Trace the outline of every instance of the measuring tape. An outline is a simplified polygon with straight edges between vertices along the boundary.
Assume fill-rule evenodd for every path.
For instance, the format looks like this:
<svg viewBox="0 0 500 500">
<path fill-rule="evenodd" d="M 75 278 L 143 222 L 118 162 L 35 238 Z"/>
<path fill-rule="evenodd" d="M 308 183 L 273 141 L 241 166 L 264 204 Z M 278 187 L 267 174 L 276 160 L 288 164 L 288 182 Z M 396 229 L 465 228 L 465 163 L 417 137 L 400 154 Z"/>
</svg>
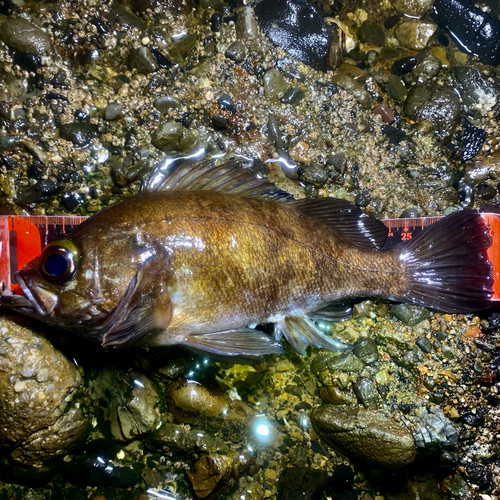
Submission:
<svg viewBox="0 0 500 500">
<path fill-rule="evenodd" d="M 68 216 L 0 216 L 0 282 L 3 289 L 10 288 L 16 293 L 22 293 L 19 286 L 10 280 L 14 273 L 39 254 L 46 245 L 65 236 L 75 227 L 82 223 L 88 217 Z M 386 219 L 381 221 L 389 228 L 386 247 L 393 246 L 402 241 L 408 241 L 434 223 L 441 219 L 441 217 L 421 217 L 417 218 L 397 219 Z M 492 300 L 500 302 L 500 214 L 488 213 L 481 214 L 489 229 L 493 242 L 488 251 L 488 257 L 493 266 L 494 278 Z"/>
</svg>

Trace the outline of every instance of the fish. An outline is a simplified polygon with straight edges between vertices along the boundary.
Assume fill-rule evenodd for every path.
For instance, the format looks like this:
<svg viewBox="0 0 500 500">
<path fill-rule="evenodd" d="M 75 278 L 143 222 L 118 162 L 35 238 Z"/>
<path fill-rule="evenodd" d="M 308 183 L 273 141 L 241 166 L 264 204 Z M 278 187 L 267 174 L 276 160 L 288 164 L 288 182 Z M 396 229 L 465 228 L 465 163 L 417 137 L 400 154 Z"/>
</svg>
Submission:
<svg viewBox="0 0 500 500">
<path fill-rule="evenodd" d="M 452 313 L 471 313 L 490 307 L 493 281 L 492 267 L 487 254 L 491 241 L 486 224 L 478 212 L 468 209 L 450 214 L 410 240 L 386 249 L 387 227 L 346 200 L 327 197 L 296 199 L 265 179 L 233 162 L 178 160 L 155 170 L 142 191 L 96 213 L 62 239 L 53 242 L 14 276 L 24 295 L 1 294 L 1 305 L 108 346 L 181 346 L 230 359 L 255 358 L 267 354 L 283 352 L 283 337 L 302 356 L 309 346 L 339 351 L 351 348 L 318 329 L 317 320 L 339 321 L 352 316 L 351 298 L 380 297 Z M 274 336 L 254 328 L 254 324 L 274 324 Z"/>
</svg>

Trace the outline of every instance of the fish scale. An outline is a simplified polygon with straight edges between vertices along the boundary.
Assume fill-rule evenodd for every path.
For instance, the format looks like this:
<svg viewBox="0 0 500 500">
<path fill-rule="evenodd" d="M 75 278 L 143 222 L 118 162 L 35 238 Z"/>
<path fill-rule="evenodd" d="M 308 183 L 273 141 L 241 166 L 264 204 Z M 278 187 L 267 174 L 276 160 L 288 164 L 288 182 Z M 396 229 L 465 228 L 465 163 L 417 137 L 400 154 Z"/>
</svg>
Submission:
<svg viewBox="0 0 500 500">
<path fill-rule="evenodd" d="M 0 216 L 0 282 L 3 289 L 10 288 L 16 293 L 22 293 L 19 286 L 12 279 L 16 271 L 39 254 L 46 245 L 68 234 L 77 226 L 88 218 L 83 216 L 12 216 Z M 408 241 L 442 218 L 440 217 L 418 217 L 416 218 L 381 219 L 389 231 L 385 248 L 389 248 L 403 241 Z M 493 266 L 494 279 L 492 301 L 500 301 L 500 214 L 490 213 L 483 213 L 482 216 L 489 228 L 492 244 L 488 251 L 488 257 Z"/>
</svg>

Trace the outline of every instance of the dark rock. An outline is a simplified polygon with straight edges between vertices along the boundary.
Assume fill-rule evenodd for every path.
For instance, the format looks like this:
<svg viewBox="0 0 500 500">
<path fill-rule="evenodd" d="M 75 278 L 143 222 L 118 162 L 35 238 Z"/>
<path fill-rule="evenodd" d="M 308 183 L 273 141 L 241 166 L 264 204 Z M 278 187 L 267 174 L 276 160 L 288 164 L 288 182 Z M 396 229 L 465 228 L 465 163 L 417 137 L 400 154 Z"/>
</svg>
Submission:
<svg viewBox="0 0 500 500">
<path fill-rule="evenodd" d="M 368 43 L 379 46 L 383 46 L 385 43 L 385 34 L 383 29 L 379 26 L 375 24 L 364 23 L 358 30 L 357 34 L 360 40 L 365 43 Z"/>
<path fill-rule="evenodd" d="M 380 395 L 378 394 L 376 384 L 371 380 L 365 377 L 359 377 L 353 385 L 353 389 L 360 403 L 366 408 L 376 409 L 381 406 L 382 401 Z"/>
<path fill-rule="evenodd" d="M 407 95 L 407 90 L 402 81 L 400 77 L 396 75 L 391 75 L 386 85 L 386 90 L 390 97 L 397 101 L 402 101 L 406 99 Z"/>
<path fill-rule="evenodd" d="M 301 176 L 301 179 L 305 181 L 318 187 L 323 186 L 327 182 L 328 178 L 328 174 L 319 164 L 315 163 L 311 163 L 305 167 Z"/>
<path fill-rule="evenodd" d="M 81 64 L 84 66 L 89 66 L 96 63 L 99 59 L 100 59 L 101 55 L 100 51 L 97 49 L 92 49 L 85 51 L 81 59 Z"/>
<path fill-rule="evenodd" d="M 84 196 L 80 193 L 68 192 L 62 194 L 61 199 L 63 205 L 68 212 L 71 212 L 84 203 Z"/>
<path fill-rule="evenodd" d="M 153 145 L 159 149 L 166 151 L 175 151 L 187 153 L 192 149 L 196 141 L 196 138 L 192 132 L 179 123 L 174 121 L 170 121 L 160 125 L 153 133 L 151 139 Z"/>
<path fill-rule="evenodd" d="M 491 186 L 486 185 L 484 186 L 479 185 L 477 188 L 476 198 L 483 200 L 489 200 L 493 198 L 497 195 L 497 189 Z"/>
<path fill-rule="evenodd" d="M 479 490 L 483 492 L 491 492 L 494 482 L 493 481 L 493 476 L 491 472 L 487 470 L 485 466 L 476 462 L 470 462 L 465 466 L 467 477 L 470 482 L 478 486 Z"/>
<path fill-rule="evenodd" d="M 459 91 L 466 111 L 472 116 L 478 118 L 491 112 L 498 114 L 500 99 L 500 88 L 496 82 L 491 80 L 477 68 L 468 66 L 457 66 L 452 69 L 456 82 L 456 87 Z"/>
<path fill-rule="evenodd" d="M 318 70 L 326 71 L 328 54 L 333 38 L 333 34 L 330 28 L 313 4 L 308 0 L 265 0 L 256 5 L 255 10 L 260 28 L 273 43 L 300 61 Z"/>
<path fill-rule="evenodd" d="M 461 421 L 465 424 L 474 427 L 482 427 L 484 424 L 484 416 L 482 412 L 478 410 L 474 411 L 476 412 L 468 411 L 466 412 L 461 415 Z"/>
<path fill-rule="evenodd" d="M 230 96 L 227 94 L 225 94 L 220 97 L 219 98 L 217 102 L 218 102 L 219 106 L 222 110 L 226 110 L 234 114 L 237 111 L 234 103 Z"/>
<path fill-rule="evenodd" d="M 225 55 L 230 59 L 237 63 L 242 63 L 246 58 L 246 47 L 244 43 L 238 40 L 230 45 L 226 50 Z"/>
<path fill-rule="evenodd" d="M 161 52 L 157 49 L 152 49 L 150 50 L 151 54 L 154 58 L 158 64 L 160 68 L 169 69 L 173 66 L 173 63 Z"/>
<path fill-rule="evenodd" d="M 473 159 L 482 149 L 484 143 L 486 139 L 486 131 L 483 129 L 474 126 L 469 123 L 471 122 L 466 121 L 462 138 L 462 161 L 464 162 Z"/>
<path fill-rule="evenodd" d="M 44 96 L 44 99 L 49 100 L 58 100 L 63 101 L 69 103 L 69 99 L 65 96 L 64 95 L 57 92 L 52 91 L 48 91 Z"/>
<path fill-rule="evenodd" d="M 440 26 L 446 30 L 456 43 L 458 48 L 466 52 L 475 54 L 484 64 L 500 65 L 500 20 L 494 17 L 471 4 L 466 0 L 435 0 L 433 10 L 433 17 Z"/>
<path fill-rule="evenodd" d="M 394 75 L 402 76 L 412 71 L 416 67 L 417 63 L 417 59 L 412 56 L 408 56 L 410 57 L 405 57 L 398 60 L 394 62 L 392 66 L 391 71 Z"/>
<path fill-rule="evenodd" d="M 353 486 L 354 482 L 354 472 L 352 468 L 345 464 L 341 464 L 336 466 L 328 480 L 326 489 L 325 493 L 329 496 L 337 499 L 337 494 L 347 491 L 351 490 Z"/>
<path fill-rule="evenodd" d="M 391 125 L 385 124 L 381 128 L 382 133 L 389 139 L 390 144 L 398 144 L 408 138 L 405 132 Z"/>
<path fill-rule="evenodd" d="M 428 85 L 414 86 L 410 91 L 406 100 L 404 109 L 407 116 L 412 120 L 417 121 L 429 120 L 433 125 L 437 135 L 441 142 L 447 143 L 454 132 L 459 120 L 461 113 L 461 103 L 453 88 L 443 86 L 439 87 Z"/>
<path fill-rule="evenodd" d="M 48 54 L 51 48 L 51 39 L 49 35 L 33 24 L 22 18 L 10 18 L 2 24 L 2 28 L 0 31 L 0 37 L 5 44 L 18 51 L 32 53 L 38 56 L 42 56 Z"/>
<path fill-rule="evenodd" d="M 323 404 L 313 412 L 311 418 L 314 428 L 323 440 L 337 450 L 353 460 L 375 468 L 397 468 L 406 466 L 413 462 L 416 450 L 412 435 L 407 429 L 388 417 L 376 411 L 345 407 L 340 408 L 327 404 Z"/>
<path fill-rule="evenodd" d="M 27 188 L 18 194 L 15 199 L 15 203 L 18 205 L 23 206 L 29 205 L 36 202 L 41 201 L 52 195 L 56 194 L 58 190 L 56 183 L 51 181 L 44 181 L 42 180 L 35 185 Z"/>
<path fill-rule="evenodd" d="M 247 42 L 251 42 L 257 39 L 258 33 L 258 28 L 255 16 L 255 10 L 250 6 L 245 6 L 237 10 L 236 29 L 236 35 L 238 39 Z"/>
<path fill-rule="evenodd" d="M 473 206 L 474 201 L 474 186 L 468 182 L 463 178 L 458 181 L 458 199 L 461 206 L 465 208 Z"/>
<path fill-rule="evenodd" d="M 127 30 L 132 28 L 136 28 L 141 32 L 146 30 L 147 28 L 143 21 L 135 15 L 128 11 L 124 8 L 120 6 L 115 6 L 109 13 L 107 18 L 112 27 L 115 23 L 118 24 Z"/>
<path fill-rule="evenodd" d="M 303 467 L 287 467 L 282 472 L 278 484 L 277 500 L 320 500 L 327 484 L 328 476 L 327 472 L 322 470 Z"/>
<path fill-rule="evenodd" d="M 41 59 L 39 55 L 32 53 L 15 51 L 17 52 L 14 54 L 13 63 L 21 67 L 25 71 L 36 73 L 37 69 L 41 68 Z"/>
<path fill-rule="evenodd" d="M 143 74 L 147 74 L 155 72 L 159 69 L 159 65 L 148 48 L 144 46 L 139 47 L 131 50 L 129 54 L 128 65 L 131 70 L 135 69 L 138 73 Z"/>
<path fill-rule="evenodd" d="M 210 19 L 211 26 L 211 30 L 214 32 L 219 32 L 222 24 L 222 15 L 218 13 L 213 13 Z"/>
<path fill-rule="evenodd" d="M 406 304 L 402 304 L 393 305 L 390 309 L 391 314 L 408 326 L 414 326 L 420 323 L 425 319 L 429 318 L 429 311 L 423 307 Z"/>
<path fill-rule="evenodd" d="M 367 337 L 360 337 L 357 342 L 353 350 L 353 354 L 360 359 L 366 364 L 371 364 L 377 361 L 379 357 L 378 350 L 376 342 L 372 339 Z"/>
<path fill-rule="evenodd" d="M 428 339 L 421 337 L 416 340 L 416 344 L 423 352 L 428 354 L 431 353 L 432 349 L 432 344 Z"/>
<path fill-rule="evenodd" d="M 420 216 L 418 209 L 413 207 L 411 207 L 402 212 L 401 215 L 398 217 L 403 218 L 416 218 Z"/>
<path fill-rule="evenodd" d="M 75 123 L 67 124 L 61 126 L 60 133 L 60 137 L 71 142 L 77 147 L 82 148 L 87 147 L 91 142 L 93 138 L 97 136 L 97 131 L 96 126 L 87 122 L 79 122 Z"/>
<path fill-rule="evenodd" d="M 281 99 L 281 102 L 284 104 L 298 105 L 303 99 L 305 97 L 305 93 L 303 90 L 295 88 L 289 88 L 285 93 Z"/>
<path fill-rule="evenodd" d="M 22 145 L 22 137 L 18 136 L 0 136 L 0 151 L 2 152 L 11 150 Z"/>
<path fill-rule="evenodd" d="M 98 34 L 102 35 L 106 35 L 109 33 L 110 29 L 107 23 L 100 19 L 96 17 L 90 20 L 90 23 L 95 26 Z"/>
<path fill-rule="evenodd" d="M 212 118 L 212 126 L 217 130 L 226 130 L 229 126 L 227 119 L 220 115 L 214 115 Z"/>
</svg>

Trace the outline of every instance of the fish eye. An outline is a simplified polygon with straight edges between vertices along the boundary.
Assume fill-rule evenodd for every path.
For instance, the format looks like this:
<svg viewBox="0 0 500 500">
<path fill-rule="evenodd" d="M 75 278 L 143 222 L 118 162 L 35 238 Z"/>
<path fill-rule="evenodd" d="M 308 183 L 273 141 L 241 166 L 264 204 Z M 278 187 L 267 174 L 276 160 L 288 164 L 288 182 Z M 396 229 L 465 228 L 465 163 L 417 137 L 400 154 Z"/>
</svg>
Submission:
<svg viewBox="0 0 500 500">
<path fill-rule="evenodd" d="M 50 244 L 43 250 L 40 261 L 40 271 L 45 278 L 56 283 L 63 283 L 72 279 L 75 275 L 79 266 L 80 253 L 78 247 L 70 240 L 58 240 Z"/>
</svg>

